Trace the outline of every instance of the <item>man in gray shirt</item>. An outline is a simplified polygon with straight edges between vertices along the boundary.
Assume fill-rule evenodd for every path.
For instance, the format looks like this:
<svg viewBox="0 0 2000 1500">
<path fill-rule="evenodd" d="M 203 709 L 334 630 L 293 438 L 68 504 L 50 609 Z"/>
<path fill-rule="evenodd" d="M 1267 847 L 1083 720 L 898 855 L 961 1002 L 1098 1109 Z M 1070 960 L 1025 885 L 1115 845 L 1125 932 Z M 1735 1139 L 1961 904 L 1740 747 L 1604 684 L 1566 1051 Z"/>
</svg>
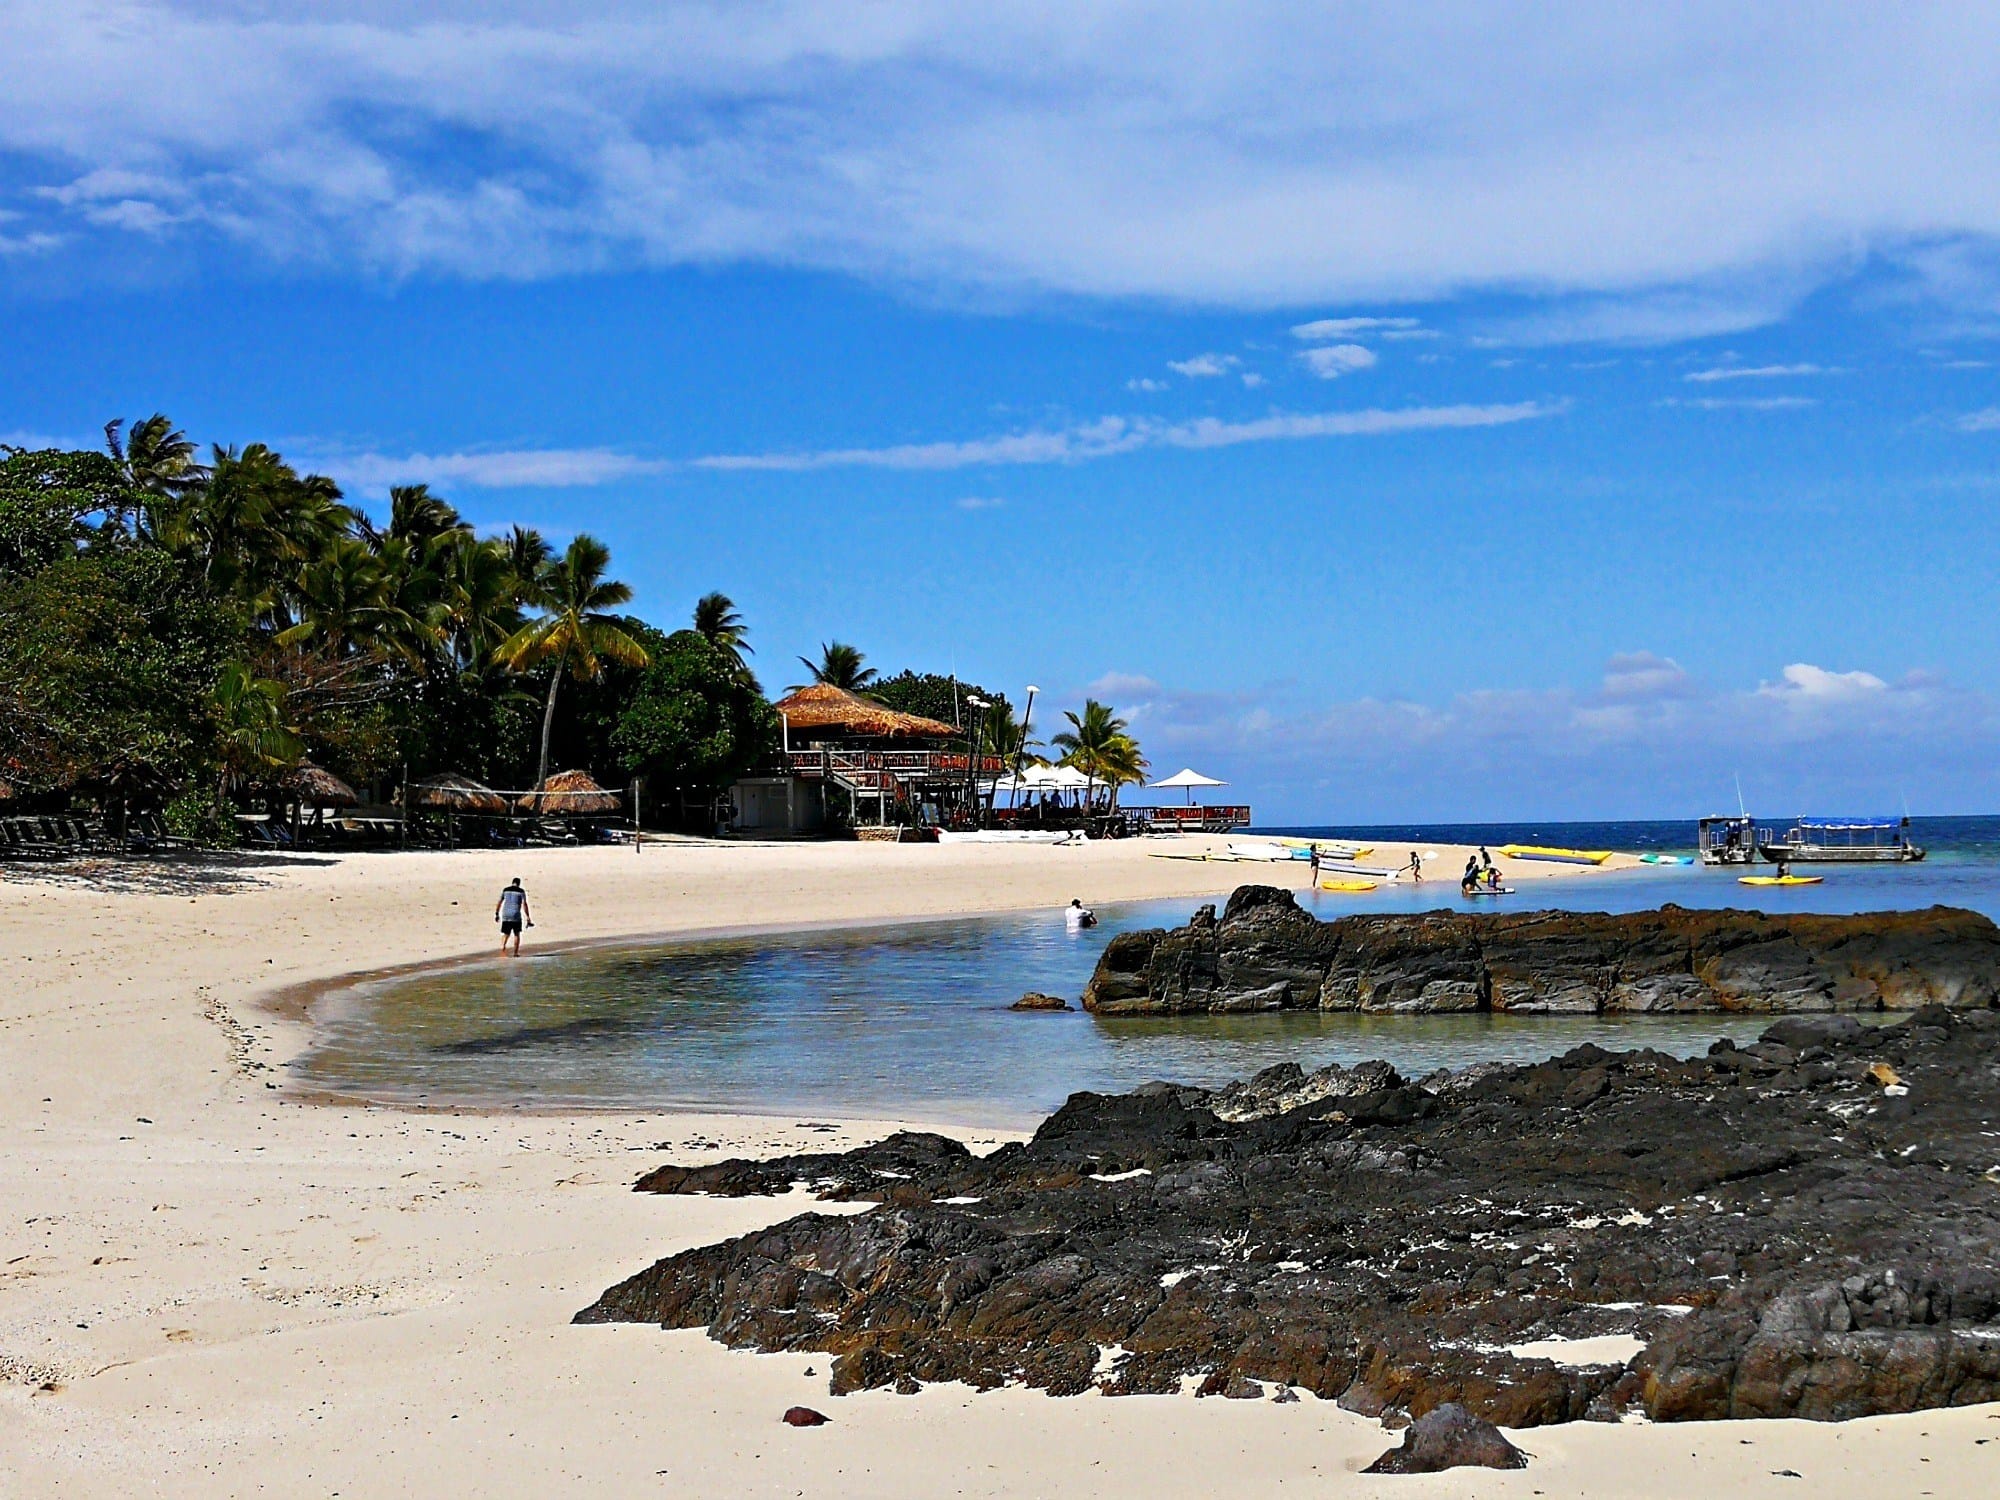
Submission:
<svg viewBox="0 0 2000 1500">
<path fill-rule="evenodd" d="M 501 953 L 509 954 L 508 941 L 512 939 L 512 957 L 519 957 L 522 927 L 534 925 L 530 917 L 527 895 L 520 880 L 517 876 L 502 891 L 496 904 L 495 916 L 501 931 Z"/>
</svg>

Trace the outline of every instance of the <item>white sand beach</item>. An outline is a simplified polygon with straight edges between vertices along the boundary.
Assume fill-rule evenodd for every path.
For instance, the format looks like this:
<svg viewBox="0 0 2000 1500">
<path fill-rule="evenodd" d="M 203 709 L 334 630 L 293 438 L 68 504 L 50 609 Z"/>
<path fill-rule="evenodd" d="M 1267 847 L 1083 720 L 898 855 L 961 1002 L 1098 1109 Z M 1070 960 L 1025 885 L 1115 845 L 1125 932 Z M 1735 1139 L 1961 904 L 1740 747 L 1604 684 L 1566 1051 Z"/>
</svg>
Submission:
<svg viewBox="0 0 2000 1500">
<path fill-rule="evenodd" d="M 533 893 L 531 946 L 716 929 L 834 923 L 1222 892 L 1251 879 L 1303 885 L 1305 868 L 1156 859 L 1138 841 L 1088 847 L 680 844 L 614 849 L 385 855 L 10 871 L 0 876 L 0 922 L 10 954 L 0 1013 L 0 1496 L 808 1495 L 812 1496 L 1349 1494 L 1970 1496 L 2000 1480 L 2000 1408 L 1973 1408 L 1849 1424 L 1573 1425 L 1520 1434 L 1529 1469 L 1398 1479 L 1357 1475 L 1395 1437 L 1329 1403 L 1080 1397 L 953 1389 L 829 1398 L 825 1358 L 732 1353 L 697 1332 L 568 1324 L 609 1283 L 665 1254 L 789 1216 L 802 1202 L 637 1196 L 630 1182 L 657 1162 L 852 1144 L 904 1123 L 677 1114 L 420 1113 L 295 1099 L 279 1071 L 309 1035 L 297 989 L 359 971 L 491 954 L 493 894 L 517 873 Z M 1444 906 L 1466 851 L 1430 845 Z M 799 1401 L 829 1413 L 829 1426 L 798 1431 L 778 1418 Z M 1593 873 L 1503 861 L 1509 883 Z"/>
</svg>

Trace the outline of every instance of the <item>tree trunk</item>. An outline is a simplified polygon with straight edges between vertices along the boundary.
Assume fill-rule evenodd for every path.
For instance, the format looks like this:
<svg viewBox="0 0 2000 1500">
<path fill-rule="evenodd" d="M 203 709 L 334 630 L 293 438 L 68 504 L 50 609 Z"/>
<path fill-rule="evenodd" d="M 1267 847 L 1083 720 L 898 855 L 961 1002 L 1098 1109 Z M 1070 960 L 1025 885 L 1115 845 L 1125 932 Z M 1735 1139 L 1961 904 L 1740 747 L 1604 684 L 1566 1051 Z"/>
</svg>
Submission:
<svg viewBox="0 0 2000 1500">
<path fill-rule="evenodd" d="M 552 730 L 559 688 L 567 657 L 557 659 L 554 665 L 545 705 L 545 711 L 540 740 L 537 777 L 534 790 L 539 794 L 548 777 Z M 538 795 L 533 806 L 538 814 L 543 808 Z"/>
</svg>

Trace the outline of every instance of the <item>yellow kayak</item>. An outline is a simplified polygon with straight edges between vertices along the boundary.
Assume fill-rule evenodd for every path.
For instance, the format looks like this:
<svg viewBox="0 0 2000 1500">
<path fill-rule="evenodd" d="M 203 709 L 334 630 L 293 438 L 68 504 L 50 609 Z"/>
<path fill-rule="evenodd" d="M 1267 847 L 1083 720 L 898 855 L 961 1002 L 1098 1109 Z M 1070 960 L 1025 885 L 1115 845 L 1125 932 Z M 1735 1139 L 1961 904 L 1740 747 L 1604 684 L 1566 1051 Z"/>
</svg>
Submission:
<svg viewBox="0 0 2000 1500">
<path fill-rule="evenodd" d="M 1751 876 L 1739 877 L 1739 883 L 1751 886 L 1802 886 L 1822 883 L 1824 877 L 1786 875 L 1788 876 Z"/>
<path fill-rule="evenodd" d="M 1537 846 L 1525 846 L 1509 844 L 1501 847 L 1498 852 L 1504 856 L 1525 860 L 1566 863 L 1600 865 L 1610 858 L 1612 851 L 1587 851 Z"/>
<path fill-rule="evenodd" d="M 1379 887 L 1376 881 L 1358 880 L 1338 880 L 1322 882 L 1321 889 L 1330 891 L 1352 893 L 1372 891 Z"/>
</svg>

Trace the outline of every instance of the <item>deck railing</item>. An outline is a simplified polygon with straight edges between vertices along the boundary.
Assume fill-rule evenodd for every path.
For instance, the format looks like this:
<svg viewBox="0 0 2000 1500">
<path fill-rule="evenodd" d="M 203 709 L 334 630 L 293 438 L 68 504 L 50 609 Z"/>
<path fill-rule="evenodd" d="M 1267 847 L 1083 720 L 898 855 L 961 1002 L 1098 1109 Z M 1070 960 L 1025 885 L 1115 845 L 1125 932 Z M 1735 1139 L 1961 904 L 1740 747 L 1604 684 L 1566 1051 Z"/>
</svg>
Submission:
<svg viewBox="0 0 2000 1500">
<path fill-rule="evenodd" d="M 1216 806 L 1139 806 L 1120 809 L 1133 821 L 1148 828 L 1162 831 L 1185 828 L 1222 831 L 1250 826 L 1252 809 L 1247 805 L 1220 805 Z"/>
<path fill-rule="evenodd" d="M 851 780 L 871 780 L 886 775 L 902 781 L 938 781 L 967 776 L 972 768 L 972 758 L 967 753 L 917 750 L 868 751 L 824 749 L 790 751 L 784 758 L 790 774 L 811 780 L 839 776 Z M 981 776 L 1003 776 L 1010 768 L 1006 757 L 987 755 L 977 757 Z"/>
</svg>

